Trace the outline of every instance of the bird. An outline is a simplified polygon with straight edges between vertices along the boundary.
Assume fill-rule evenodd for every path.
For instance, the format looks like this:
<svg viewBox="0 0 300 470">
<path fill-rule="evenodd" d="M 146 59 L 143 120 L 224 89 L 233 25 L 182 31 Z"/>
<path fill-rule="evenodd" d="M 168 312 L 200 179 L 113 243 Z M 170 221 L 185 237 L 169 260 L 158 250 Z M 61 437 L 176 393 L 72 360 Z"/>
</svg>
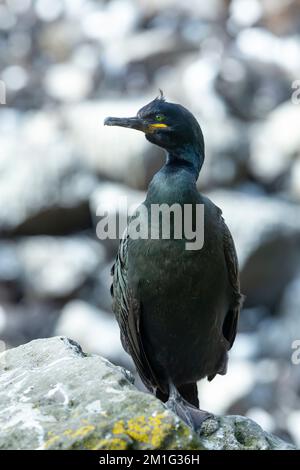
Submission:
<svg viewBox="0 0 300 470">
<path fill-rule="evenodd" d="M 199 204 L 204 208 L 203 227 L 204 240 L 202 248 L 186 250 L 186 237 L 176 238 L 174 234 L 174 219 L 171 219 L 170 239 L 131 237 L 128 227 L 121 238 L 117 255 L 111 271 L 112 277 L 111 291 L 112 307 L 119 325 L 122 345 L 126 352 L 132 357 L 138 373 L 146 388 L 158 398 L 172 411 L 195 430 L 199 430 L 205 420 L 213 415 L 209 412 L 200 409 L 197 388 L 197 381 L 206 378 L 210 381 L 218 374 L 224 375 L 227 371 L 228 353 L 235 340 L 242 301 L 240 289 L 238 261 L 234 241 L 222 215 L 222 211 L 207 197 L 198 191 L 196 183 L 205 158 L 204 138 L 200 125 L 192 113 L 182 105 L 166 101 L 162 91 L 160 95 L 140 109 L 133 118 L 109 117 L 103 122 L 107 126 L 118 126 L 142 131 L 149 142 L 164 149 L 166 156 L 165 162 L 150 182 L 145 200 L 140 207 L 150 212 L 153 205 L 176 204 L 183 208 L 188 204 L 192 209 L 192 223 L 195 227 L 195 209 Z M 138 216 L 139 207 L 128 224 Z M 151 227 L 151 217 L 147 217 L 147 224 Z"/>
</svg>

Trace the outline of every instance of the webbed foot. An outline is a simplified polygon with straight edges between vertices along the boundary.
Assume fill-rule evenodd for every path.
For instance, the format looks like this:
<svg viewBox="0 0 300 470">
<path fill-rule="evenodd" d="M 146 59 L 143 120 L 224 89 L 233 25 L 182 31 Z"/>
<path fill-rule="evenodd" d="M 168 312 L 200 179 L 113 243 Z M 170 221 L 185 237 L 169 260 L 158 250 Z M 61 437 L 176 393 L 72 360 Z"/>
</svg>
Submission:
<svg viewBox="0 0 300 470">
<path fill-rule="evenodd" d="M 165 404 L 166 407 L 174 413 L 196 432 L 199 432 L 204 421 L 214 416 L 210 413 L 205 411 L 197 408 L 184 399 L 179 393 L 176 387 L 172 384 L 170 384 L 170 393 L 168 401 Z"/>
</svg>

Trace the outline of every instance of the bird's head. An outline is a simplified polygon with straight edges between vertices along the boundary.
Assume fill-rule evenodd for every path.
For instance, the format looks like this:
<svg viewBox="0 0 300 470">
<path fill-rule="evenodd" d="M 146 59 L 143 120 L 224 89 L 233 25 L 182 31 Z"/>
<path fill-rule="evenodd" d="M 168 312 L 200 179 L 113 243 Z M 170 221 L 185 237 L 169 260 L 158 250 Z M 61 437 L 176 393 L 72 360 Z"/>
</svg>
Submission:
<svg viewBox="0 0 300 470">
<path fill-rule="evenodd" d="M 204 145 L 202 131 L 196 119 L 190 111 L 178 104 L 167 102 L 161 92 L 159 97 L 155 99 L 140 109 L 135 117 L 125 118 L 107 117 L 104 122 L 105 125 L 126 127 L 144 132 L 147 139 L 152 143 L 164 148 L 167 152 L 172 153 L 190 146 L 199 147 L 204 157 Z"/>
</svg>

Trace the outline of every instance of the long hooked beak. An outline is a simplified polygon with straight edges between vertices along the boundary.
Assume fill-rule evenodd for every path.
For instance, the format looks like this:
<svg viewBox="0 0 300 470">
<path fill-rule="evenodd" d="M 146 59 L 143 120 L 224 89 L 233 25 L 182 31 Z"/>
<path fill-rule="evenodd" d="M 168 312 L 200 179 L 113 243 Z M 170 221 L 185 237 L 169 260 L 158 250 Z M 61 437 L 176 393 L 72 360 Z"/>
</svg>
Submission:
<svg viewBox="0 0 300 470">
<path fill-rule="evenodd" d="M 147 128 L 144 123 L 143 120 L 137 117 L 123 118 L 111 117 L 107 117 L 104 121 L 104 125 L 111 126 L 117 126 L 129 128 L 139 130 L 145 132 L 146 132 Z"/>
<path fill-rule="evenodd" d="M 145 133 L 152 133 L 159 129 L 168 128 L 167 124 L 161 123 L 150 123 L 138 117 L 122 118 L 113 117 L 109 117 L 104 120 L 104 125 L 111 126 L 117 126 L 129 128 L 134 129 L 141 131 Z"/>
</svg>

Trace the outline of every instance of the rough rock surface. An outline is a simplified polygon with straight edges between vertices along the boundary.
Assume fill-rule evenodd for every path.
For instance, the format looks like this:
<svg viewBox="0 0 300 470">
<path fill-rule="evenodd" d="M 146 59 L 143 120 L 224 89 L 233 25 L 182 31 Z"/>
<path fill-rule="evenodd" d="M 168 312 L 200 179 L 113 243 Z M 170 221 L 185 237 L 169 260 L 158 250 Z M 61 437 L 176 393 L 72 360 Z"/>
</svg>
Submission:
<svg viewBox="0 0 300 470">
<path fill-rule="evenodd" d="M 212 419 L 206 422 L 200 436 L 193 432 L 189 428 L 152 396 L 138 391 L 132 383 L 132 376 L 123 369 L 117 367 L 98 356 L 84 354 L 79 345 L 64 337 L 36 340 L 15 349 L 9 350 L 0 354 L 0 449 L 193 449 L 288 449 L 293 448 L 281 440 L 264 432 L 254 421 L 238 416 L 230 416 Z"/>
</svg>

